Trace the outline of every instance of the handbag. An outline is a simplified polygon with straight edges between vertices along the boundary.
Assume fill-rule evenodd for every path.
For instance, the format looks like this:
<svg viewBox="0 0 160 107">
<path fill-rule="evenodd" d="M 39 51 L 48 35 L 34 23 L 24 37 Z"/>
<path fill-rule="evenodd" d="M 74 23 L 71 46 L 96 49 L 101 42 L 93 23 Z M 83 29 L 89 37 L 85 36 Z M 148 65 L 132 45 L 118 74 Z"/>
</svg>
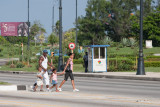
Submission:
<svg viewBox="0 0 160 107">
<path fill-rule="evenodd" d="M 66 69 L 65 72 L 69 72 L 70 70 L 70 64 L 69 64 Z"/>
</svg>

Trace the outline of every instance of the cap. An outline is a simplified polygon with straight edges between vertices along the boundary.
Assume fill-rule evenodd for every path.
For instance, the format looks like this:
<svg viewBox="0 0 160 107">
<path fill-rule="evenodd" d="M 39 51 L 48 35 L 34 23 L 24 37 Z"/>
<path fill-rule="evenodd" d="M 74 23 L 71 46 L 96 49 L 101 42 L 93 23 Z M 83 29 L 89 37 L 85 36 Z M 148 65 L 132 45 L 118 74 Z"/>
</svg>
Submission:
<svg viewBox="0 0 160 107">
<path fill-rule="evenodd" d="M 47 50 L 43 50 L 43 53 L 48 53 L 48 51 Z"/>
</svg>

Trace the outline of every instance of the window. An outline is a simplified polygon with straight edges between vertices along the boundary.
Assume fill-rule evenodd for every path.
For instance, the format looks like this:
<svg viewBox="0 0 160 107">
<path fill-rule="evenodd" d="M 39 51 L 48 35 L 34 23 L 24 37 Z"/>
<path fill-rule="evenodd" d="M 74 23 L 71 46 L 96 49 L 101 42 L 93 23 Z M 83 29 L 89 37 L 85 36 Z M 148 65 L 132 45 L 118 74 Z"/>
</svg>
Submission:
<svg viewBox="0 0 160 107">
<path fill-rule="evenodd" d="M 105 59 L 105 49 L 106 48 L 102 47 L 100 49 L 100 59 Z"/>
<path fill-rule="evenodd" d="M 95 47 L 97 48 L 94 48 L 94 59 L 99 59 L 99 48 Z"/>
</svg>

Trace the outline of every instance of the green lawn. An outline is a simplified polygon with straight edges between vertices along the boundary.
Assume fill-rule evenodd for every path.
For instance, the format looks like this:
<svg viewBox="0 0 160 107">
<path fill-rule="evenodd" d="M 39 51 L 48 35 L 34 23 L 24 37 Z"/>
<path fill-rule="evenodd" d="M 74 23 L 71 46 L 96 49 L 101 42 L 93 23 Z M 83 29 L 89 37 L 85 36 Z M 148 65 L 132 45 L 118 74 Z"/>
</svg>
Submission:
<svg viewBox="0 0 160 107">
<path fill-rule="evenodd" d="M 0 85 L 10 85 L 10 84 L 6 82 L 1 82 L 0 80 Z"/>
<path fill-rule="evenodd" d="M 11 52 L 11 50 L 11 49 L 12 48 L 9 47 L 5 47 L 7 46 L 0 45 L 0 49 L 4 49 L 2 50 L 4 51 L 0 52 L 0 58 L 9 58 L 10 57 L 11 59 L 11 56 L 9 56 L 9 52 Z M 13 48 L 15 49 L 13 49 L 12 50 L 14 50 L 13 54 L 14 52 L 14 55 L 13 57 L 15 58 L 19 58 L 19 57 L 22 53 L 21 52 L 22 48 L 20 46 L 16 46 L 12 47 Z M 32 52 L 32 55 L 34 53 L 35 54 L 40 52 L 40 51 L 42 47 L 42 50 L 46 48 L 46 46 L 41 46 L 43 47 L 37 46 L 38 47 L 32 46 L 30 46 L 30 48 Z M 25 45 L 23 49 L 24 54 L 25 54 L 26 50 L 27 50 L 27 46 Z"/>
<path fill-rule="evenodd" d="M 131 49 L 130 47 L 121 48 L 120 47 L 118 51 L 117 48 L 118 47 L 109 47 L 108 50 L 108 52 L 112 53 L 121 54 L 131 54 L 138 53 L 138 48 Z M 144 54 L 151 53 L 160 53 L 160 47 L 153 47 L 155 48 L 145 49 L 144 47 Z"/>
<path fill-rule="evenodd" d="M 37 72 L 36 68 L 36 64 L 32 64 L 31 63 L 32 67 L 17 68 L 11 68 L 8 66 L 1 66 L 0 70 L 9 71 L 18 71 L 33 72 Z M 82 64 L 74 64 L 74 72 L 84 72 L 85 70 Z M 146 67 L 145 70 L 147 72 L 160 72 L 160 67 Z M 118 72 L 137 72 L 135 71 L 115 71 Z"/>
<path fill-rule="evenodd" d="M 10 68 L 10 66 L 6 65 L 5 66 L 1 66 L 0 70 L 3 71 L 20 71 L 33 72 L 37 72 L 36 68 L 36 64 L 31 64 L 32 67 L 28 67 L 26 66 L 23 68 Z"/>
</svg>

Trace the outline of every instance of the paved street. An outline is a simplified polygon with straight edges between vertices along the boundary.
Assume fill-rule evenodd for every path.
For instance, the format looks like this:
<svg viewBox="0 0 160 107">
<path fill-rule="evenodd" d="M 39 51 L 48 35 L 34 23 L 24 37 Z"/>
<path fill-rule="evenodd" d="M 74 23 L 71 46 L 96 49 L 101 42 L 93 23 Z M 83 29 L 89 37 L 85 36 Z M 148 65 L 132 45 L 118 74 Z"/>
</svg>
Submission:
<svg viewBox="0 0 160 107">
<path fill-rule="evenodd" d="M 63 87 L 63 92 L 57 93 L 53 90 L 53 92 L 33 92 L 29 91 L 7 92 L 0 92 L 0 105 L 3 107 L 24 107 L 28 106 L 35 107 L 44 107 L 48 106 L 55 107 L 105 107 L 159 107 L 160 105 L 160 95 L 159 91 L 160 89 L 159 82 L 155 81 L 142 81 L 135 80 L 109 79 L 103 78 L 75 77 L 76 83 L 76 87 L 81 91 L 76 93 L 72 92 L 72 87 L 70 81 L 66 82 L 66 83 Z M 29 74 L 7 74 L 1 73 L 0 76 L 0 81 L 8 82 L 13 84 L 28 85 L 32 85 L 36 79 L 34 73 L 33 75 Z M 63 78 L 61 75 L 59 78 L 59 84 Z"/>
</svg>

